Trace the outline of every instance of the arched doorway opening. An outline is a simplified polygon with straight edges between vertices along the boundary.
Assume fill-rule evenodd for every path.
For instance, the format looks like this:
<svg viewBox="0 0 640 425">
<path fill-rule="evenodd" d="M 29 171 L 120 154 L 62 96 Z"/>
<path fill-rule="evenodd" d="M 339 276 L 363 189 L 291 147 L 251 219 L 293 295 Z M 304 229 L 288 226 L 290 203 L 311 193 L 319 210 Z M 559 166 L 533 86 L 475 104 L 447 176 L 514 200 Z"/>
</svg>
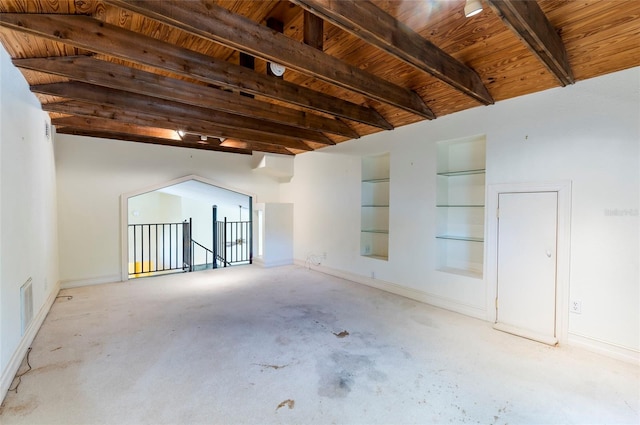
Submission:
<svg viewBox="0 0 640 425">
<path fill-rule="evenodd" d="M 253 231 L 252 214 L 254 197 L 196 176 L 189 176 L 132 193 L 122 195 L 122 254 L 123 261 L 122 280 L 180 272 L 193 271 L 242 264 L 251 264 L 253 257 Z"/>
</svg>

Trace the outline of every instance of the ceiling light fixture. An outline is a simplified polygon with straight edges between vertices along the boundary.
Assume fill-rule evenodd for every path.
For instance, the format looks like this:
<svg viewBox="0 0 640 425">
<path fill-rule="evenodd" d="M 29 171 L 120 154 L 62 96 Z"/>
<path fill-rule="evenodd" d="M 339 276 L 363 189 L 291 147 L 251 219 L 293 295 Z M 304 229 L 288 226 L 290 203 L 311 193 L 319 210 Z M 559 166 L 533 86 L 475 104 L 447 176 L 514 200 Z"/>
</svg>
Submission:
<svg viewBox="0 0 640 425">
<path fill-rule="evenodd" d="M 206 142 L 207 140 L 207 136 L 205 135 L 201 135 L 200 138 L 201 141 Z"/>
<path fill-rule="evenodd" d="M 465 16 L 468 18 L 476 15 L 482 11 L 483 9 L 482 5 L 480 0 L 466 0 L 466 3 L 464 9 Z"/>
<path fill-rule="evenodd" d="M 282 77 L 285 72 L 286 68 L 282 65 L 277 63 L 271 62 L 269 64 L 269 68 L 273 75 L 277 77 Z"/>
</svg>

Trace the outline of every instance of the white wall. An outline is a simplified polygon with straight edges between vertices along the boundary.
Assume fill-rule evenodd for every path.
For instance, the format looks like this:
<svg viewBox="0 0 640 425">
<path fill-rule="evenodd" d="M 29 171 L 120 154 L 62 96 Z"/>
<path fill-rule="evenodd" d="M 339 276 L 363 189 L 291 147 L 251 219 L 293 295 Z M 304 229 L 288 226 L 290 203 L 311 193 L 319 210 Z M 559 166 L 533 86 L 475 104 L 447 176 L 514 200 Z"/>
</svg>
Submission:
<svg viewBox="0 0 640 425">
<path fill-rule="evenodd" d="M 572 85 L 483 107 L 373 135 L 296 157 L 295 175 L 290 184 L 283 185 L 281 202 L 294 202 L 296 209 L 294 231 L 296 261 L 303 261 L 310 255 L 328 254 L 321 267 L 375 285 L 378 280 L 397 292 L 478 317 L 487 318 L 486 303 L 489 281 L 477 279 L 436 271 L 435 228 L 436 142 L 484 134 L 487 141 L 487 184 L 560 181 L 570 180 L 572 184 L 570 279 L 570 298 L 582 300 L 582 315 L 570 314 L 569 337 L 572 342 L 636 356 L 640 347 L 639 237 L 640 103 L 639 91 L 640 67 Z M 361 257 L 359 251 L 360 156 L 387 151 L 391 153 L 390 250 L 388 262 Z"/>
<path fill-rule="evenodd" d="M 266 203 L 257 205 L 255 209 L 263 212 L 263 234 L 261 235 L 263 243 L 263 254 L 260 258 L 256 258 L 256 261 L 266 267 L 272 267 L 293 264 L 294 256 L 293 243 L 294 245 L 294 233 L 293 229 L 294 215 L 294 205 L 290 203 Z M 255 233 L 260 225 L 256 225 L 253 233 Z"/>
<path fill-rule="evenodd" d="M 128 215 L 127 220 L 129 224 L 171 223 L 175 223 L 182 222 L 183 218 L 182 209 L 182 198 L 177 196 L 155 191 L 140 195 L 129 198 L 128 203 Z"/>
<path fill-rule="evenodd" d="M 196 175 L 217 183 L 223 187 L 235 188 L 245 193 L 255 194 L 261 202 L 279 200 L 279 184 L 272 178 L 251 171 L 251 156 L 97 139 L 82 137 L 58 135 L 56 142 L 56 166 L 58 186 L 58 205 L 60 244 L 60 279 L 65 286 L 106 282 L 120 280 L 121 242 L 120 196 L 190 175 Z"/>
<path fill-rule="evenodd" d="M 45 136 L 45 126 L 49 121 L 48 116 L 43 112 L 37 99 L 30 91 L 26 82 L 18 70 L 12 66 L 10 58 L 4 49 L 0 47 L 0 366 L 2 374 L 0 378 L 0 399 L 2 399 L 29 345 L 58 291 L 58 266 L 56 212 L 56 183 L 53 142 Z M 30 278 L 32 279 L 34 319 L 23 337 L 21 330 L 20 301 L 20 286 Z"/>
</svg>

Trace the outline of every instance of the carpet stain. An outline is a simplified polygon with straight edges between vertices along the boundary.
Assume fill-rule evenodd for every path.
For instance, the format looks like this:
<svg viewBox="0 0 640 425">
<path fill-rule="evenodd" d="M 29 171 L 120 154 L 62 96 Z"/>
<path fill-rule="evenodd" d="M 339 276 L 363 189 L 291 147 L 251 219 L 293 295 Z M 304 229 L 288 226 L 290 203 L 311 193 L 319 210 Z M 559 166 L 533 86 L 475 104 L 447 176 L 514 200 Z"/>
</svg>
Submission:
<svg viewBox="0 0 640 425">
<path fill-rule="evenodd" d="M 312 328 L 319 326 L 325 329 L 333 327 L 332 324 L 336 322 L 337 319 L 333 313 L 324 311 L 323 307 L 319 305 L 309 304 L 302 304 L 298 305 L 292 305 L 283 307 L 279 312 L 282 316 L 287 324 L 295 325 L 297 327 L 301 327 L 305 329 Z"/>
<path fill-rule="evenodd" d="M 332 353 L 329 359 L 322 361 L 317 364 L 317 368 L 320 378 L 318 389 L 318 395 L 330 398 L 345 398 L 352 391 L 356 384 L 358 378 L 363 377 L 375 382 L 386 381 L 387 375 L 375 368 L 375 363 L 369 356 L 353 354 L 345 351 L 337 351 Z"/>
<path fill-rule="evenodd" d="M 262 364 L 253 364 L 259 366 L 260 366 L 264 368 L 270 368 L 276 370 L 284 368 L 290 365 L 286 364 L 288 365 L 280 365 Z"/>
<path fill-rule="evenodd" d="M 56 370 L 65 369 L 83 362 L 80 360 L 70 360 L 68 361 L 58 362 L 43 366 L 35 368 L 33 368 L 31 372 L 36 373 L 44 373 Z"/>
<path fill-rule="evenodd" d="M 291 399 L 287 399 L 279 404 L 276 409 L 276 411 L 286 406 L 290 409 L 293 409 L 295 405 L 295 401 Z"/>
<path fill-rule="evenodd" d="M 291 343 L 291 339 L 285 336 L 284 336 L 281 335 L 276 338 L 276 343 L 280 344 L 278 345 L 286 346 L 290 344 Z"/>
<path fill-rule="evenodd" d="M 25 416 L 29 415 L 32 412 L 38 407 L 38 402 L 32 398 L 22 402 L 15 405 L 9 405 L 5 403 L 0 408 L 0 416 L 6 414 L 8 415 Z"/>
<path fill-rule="evenodd" d="M 341 338 L 343 338 L 349 335 L 349 332 L 346 330 L 344 330 L 338 333 L 333 333 L 336 337 Z"/>
</svg>

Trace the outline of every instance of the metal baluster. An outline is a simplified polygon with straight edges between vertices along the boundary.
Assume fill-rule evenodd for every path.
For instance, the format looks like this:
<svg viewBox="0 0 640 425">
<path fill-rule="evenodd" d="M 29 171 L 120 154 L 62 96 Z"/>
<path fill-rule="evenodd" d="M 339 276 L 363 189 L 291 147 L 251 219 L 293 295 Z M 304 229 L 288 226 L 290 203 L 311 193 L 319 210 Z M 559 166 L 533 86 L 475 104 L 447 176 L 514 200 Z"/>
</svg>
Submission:
<svg viewBox="0 0 640 425">
<path fill-rule="evenodd" d="M 137 259 L 137 246 L 136 229 L 136 225 L 133 225 L 133 241 L 134 241 L 133 245 L 134 257 L 134 261 L 133 263 L 134 267 L 133 274 L 135 275 L 136 270 L 135 270 Z"/>
<path fill-rule="evenodd" d="M 158 224 L 156 224 L 154 225 L 155 229 L 155 260 L 156 258 L 155 266 L 155 270 L 153 271 L 158 271 Z"/>
<path fill-rule="evenodd" d="M 224 221 L 224 248 L 225 246 L 224 253 L 225 251 L 224 258 L 224 267 L 227 267 L 227 219 L 225 216 Z"/>
<path fill-rule="evenodd" d="M 253 198 L 249 196 L 249 219 L 250 217 L 249 224 L 248 241 L 249 257 L 249 264 L 252 264 L 253 254 Z"/>
</svg>

